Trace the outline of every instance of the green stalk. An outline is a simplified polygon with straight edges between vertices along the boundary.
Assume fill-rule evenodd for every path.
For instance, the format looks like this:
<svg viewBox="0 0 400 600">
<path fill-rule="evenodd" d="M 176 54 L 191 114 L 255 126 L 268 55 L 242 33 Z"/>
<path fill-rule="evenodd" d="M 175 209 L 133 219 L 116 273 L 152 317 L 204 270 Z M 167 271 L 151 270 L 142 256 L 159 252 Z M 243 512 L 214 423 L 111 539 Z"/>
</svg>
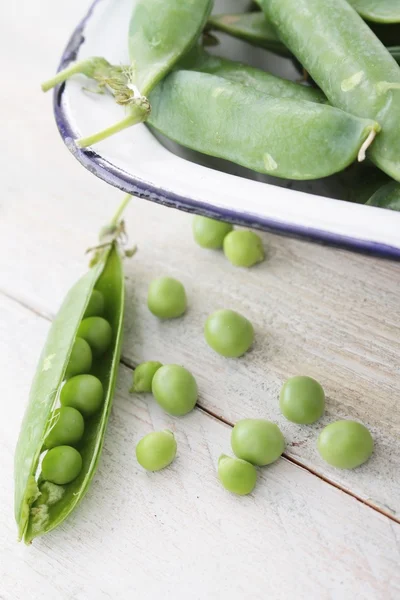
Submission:
<svg viewBox="0 0 400 600">
<path fill-rule="evenodd" d="M 111 227 L 116 226 L 117 226 L 125 209 L 129 203 L 132 198 L 131 194 L 126 194 L 117 209 L 109 224 Z"/>
<path fill-rule="evenodd" d="M 147 106 L 139 105 L 133 105 L 130 109 L 130 115 L 111 126 L 108 127 L 94 134 L 76 140 L 76 145 L 80 148 L 85 148 L 95 144 L 123 130 L 146 120 L 150 112 L 150 107 L 147 102 Z"/>
</svg>

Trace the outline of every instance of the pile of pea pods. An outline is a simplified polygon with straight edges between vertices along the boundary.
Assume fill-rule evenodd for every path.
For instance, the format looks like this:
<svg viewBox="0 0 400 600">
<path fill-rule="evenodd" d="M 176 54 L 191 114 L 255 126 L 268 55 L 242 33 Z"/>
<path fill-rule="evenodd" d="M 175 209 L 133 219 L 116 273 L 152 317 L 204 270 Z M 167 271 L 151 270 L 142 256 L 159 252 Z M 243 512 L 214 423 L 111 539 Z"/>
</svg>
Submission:
<svg viewBox="0 0 400 600">
<path fill-rule="evenodd" d="M 78 146 L 87 147 L 140 122 L 146 121 L 149 126 L 180 145 L 210 156 L 222 158 L 262 174 L 292 180 L 315 180 L 345 171 L 353 163 L 366 161 L 368 174 L 355 175 L 354 191 L 348 198 L 361 203 L 400 209 L 400 183 L 400 66 L 400 3 L 396 0 L 337 0 L 333 3 L 322 0 L 258 0 L 251 13 L 212 16 L 213 0 L 139 0 L 134 3 L 132 15 L 127 27 L 127 42 L 131 64 L 123 67 L 110 65 L 105 58 L 95 57 L 74 63 L 42 85 L 46 91 L 79 72 L 84 74 L 112 93 L 117 103 L 125 106 L 126 114 L 121 121 L 87 137 L 76 140 Z M 211 54 L 203 47 L 220 31 L 288 58 L 301 68 L 307 81 L 295 82 L 275 76 L 262 70 Z"/>
</svg>

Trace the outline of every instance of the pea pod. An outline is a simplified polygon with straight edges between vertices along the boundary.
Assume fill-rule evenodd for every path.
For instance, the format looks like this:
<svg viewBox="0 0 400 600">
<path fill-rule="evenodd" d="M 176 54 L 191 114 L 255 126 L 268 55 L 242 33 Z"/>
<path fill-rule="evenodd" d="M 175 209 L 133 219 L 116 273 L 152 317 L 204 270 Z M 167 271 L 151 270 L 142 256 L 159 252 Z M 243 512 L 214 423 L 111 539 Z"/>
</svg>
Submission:
<svg viewBox="0 0 400 600">
<path fill-rule="evenodd" d="M 256 11 L 251 13 L 229 14 L 214 15 L 208 20 L 207 27 L 210 30 L 219 30 L 231 36 L 248 42 L 255 46 L 263 48 L 282 56 L 292 56 L 291 52 L 283 43 L 279 38 L 275 27 L 262 11 Z M 396 49 L 389 46 L 394 46 L 400 38 L 400 27 L 397 25 L 391 25 L 368 22 L 369 26 L 375 34 L 396 58 Z"/>
<path fill-rule="evenodd" d="M 317 179 L 341 170 L 354 161 L 372 134 L 380 129 L 376 122 L 365 119 L 359 119 L 330 106 L 286 98 L 275 98 L 243 85 L 206 73 L 186 71 L 176 71 L 163 80 L 150 95 L 153 108 L 148 123 L 171 139 L 183 145 L 206 154 L 226 159 L 259 172 L 292 179 Z"/>
<path fill-rule="evenodd" d="M 80 147 L 87 147 L 105 139 L 116 133 L 147 119 L 150 111 L 150 105 L 146 97 L 157 83 L 170 71 L 181 56 L 194 44 L 204 28 L 212 7 L 212 0 L 143 0 L 139 0 L 135 5 L 130 22 L 128 39 L 131 64 L 128 69 L 109 64 L 104 58 L 94 57 L 80 61 L 59 72 L 56 76 L 42 85 L 43 91 L 47 91 L 75 74 L 80 73 L 97 81 L 100 88 L 106 88 L 112 92 L 117 103 L 128 107 L 129 115 L 117 123 L 93 135 L 77 140 L 76 144 Z"/>
<path fill-rule="evenodd" d="M 378 207 L 386 208 L 390 210 L 400 211 L 400 184 L 392 181 L 378 189 L 365 204 Z"/>
<path fill-rule="evenodd" d="M 262 12 L 252 12 L 241 14 L 226 14 L 212 15 L 209 19 L 207 25 L 207 29 L 223 32 L 250 43 L 253 45 L 264 48 L 282 56 L 291 56 L 291 53 L 280 40 L 273 25 L 266 19 Z"/>
<path fill-rule="evenodd" d="M 399 0 L 347 0 L 363 18 L 369 21 L 384 23 L 400 23 L 400 5 Z"/>
<path fill-rule="evenodd" d="M 293 82 L 273 75 L 263 70 L 209 54 L 200 47 L 195 47 L 179 64 L 179 68 L 193 70 L 216 75 L 237 83 L 244 85 L 265 94 L 276 97 L 289 98 L 319 103 L 327 103 L 327 99 L 321 91 L 311 87 L 298 84 Z"/>
<path fill-rule="evenodd" d="M 374 119 L 381 125 L 382 131 L 369 150 L 369 156 L 375 164 L 393 178 L 400 181 L 400 68 L 381 43 L 352 7 L 344 0 L 337 0 L 333 3 L 327 3 L 323 0 L 259 0 L 264 12 L 275 26 L 283 42 L 288 46 L 326 95 L 331 104 L 359 117 Z M 318 27 L 315 23 L 315 15 L 318 15 Z"/>
<path fill-rule="evenodd" d="M 121 349 L 124 302 L 124 277 L 121 257 L 116 240 L 112 242 L 97 254 L 97 262 L 70 290 L 51 326 L 34 378 L 15 453 L 15 517 L 18 525 L 19 537 L 28 543 L 34 538 L 47 532 L 59 525 L 72 511 L 85 494 L 92 479 L 100 456 L 114 391 Z M 43 481 L 41 470 L 41 457 L 47 435 L 52 426 L 61 387 L 78 329 L 95 287 L 102 293 L 105 299 L 105 315 L 113 331 L 111 346 L 105 355 L 93 361 L 91 373 L 99 379 L 104 389 L 104 401 L 100 411 L 86 421 L 83 436 L 79 444 L 79 450 L 82 460 L 82 467 L 77 477 L 69 483 L 62 486 Z M 67 446 L 57 446 L 62 451 L 65 447 L 79 456 L 77 451 Z"/>
</svg>

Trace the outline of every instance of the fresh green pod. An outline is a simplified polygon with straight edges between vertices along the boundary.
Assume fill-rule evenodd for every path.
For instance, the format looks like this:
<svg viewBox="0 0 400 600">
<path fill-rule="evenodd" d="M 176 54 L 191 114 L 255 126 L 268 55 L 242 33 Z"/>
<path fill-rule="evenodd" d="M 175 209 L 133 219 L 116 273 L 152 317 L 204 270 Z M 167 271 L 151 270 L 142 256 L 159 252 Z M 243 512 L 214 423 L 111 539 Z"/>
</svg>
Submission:
<svg viewBox="0 0 400 600">
<path fill-rule="evenodd" d="M 262 47 L 282 56 L 291 56 L 291 53 L 281 41 L 278 36 L 275 28 L 265 17 L 262 12 L 252 12 L 241 14 L 224 14 L 212 15 L 209 19 L 207 25 L 207 30 L 220 31 L 247 42 L 258 47 Z"/>
<path fill-rule="evenodd" d="M 371 197 L 366 203 L 367 205 L 389 209 L 389 210 L 400 211 L 400 184 L 396 182 L 392 181 L 378 189 Z"/>
<path fill-rule="evenodd" d="M 166 77 L 151 94 L 152 111 L 148 123 L 174 141 L 208 155 L 220 157 L 262 173 L 290 179 L 314 179 L 327 176 L 342 170 L 354 161 L 371 133 L 379 130 L 379 125 L 371 120 L 359 119 L 330 106 L 286 98 L 274 98 L 247 87 L 207 73 L 184 71 L 177 71 Z"/>
<path fill-rule="evenodd" d="M 368 155 L 375 164 L 393 178 L 400 181 L 400 67 L 367 25 L 346 0 L 337 0 L 333 3 L 328 3 L 324 0 L 259 0 L 264 12 L 275 26 L 283 42 L 288 46 L 326 95 L 331 104 L 356 116 L 374 119 L 380 124 L 382 131 L 368 151 Z M 315 23 L 315 15 L 318 15 L 318 27 Z"/>
<path fill-rule="evenodd" d="M 400 46 L 392 46 L 394 47 L 389 47 L 388 49 L 391 54 L 396 61 L 396 62 L 400 64 Z"/>
<path fill-rule="evenodd" d="M 261 11 L 254 11 L 254 12 L 243 14 L 229 14 L 213 15 L 209 20 L 207 26 L 208 30 L 219 30 L 231 36 L 248 42 L 257 47 L 264 48 L 279 55 L 288 57 L 293 56 L 291 51 L 281 42 L 275 27 L 265 14 Z M 380 23 L 376 23 L 369 21 L 368 25 L 385 46 L 395 45 L 399 39 L 399 28 L 396 24 Z"/>
<path fill-rule="evenodd" d="M 328 102 L 326 96 L 318 89 L 308 86 L 298 84 L 286 79 L 278 77 L 260 69 L 256 68 L 231 60 L 211 55 L 199 47 L 196 47 L 185 56 L 183 60 L 178 64 L 180 68 L 212 74 L 249 87 L 264 94 L 280 98 L 289 98 L 325 104 Z"/>
<path fill-rule="evenodd" d="M 102 57 L 92 57 L 73 64 L 42 84 L 42 90 L 47 91 L 75 74 L 83 74 L 97 81 L 100 88 L 107 88 L 114 96 L 117 103 L 129 108 L 128 115 L 117 123 L 95 134 L 75 141 L 80 148 L 90 146 L 147 119 L 150 112 L 150 106 L 147 96 L 160 80 L 173 68 L 175 64 L 190 48 L 198 39 L 206 23 L 212 8 L 212 0 L 142 0 L 135 3 L 129 26 L 128 43 L 131 62 L 129 68 L 111 65 Z"/>
<path fill-rule="evenodd" d="M 133 71 L 132 82 L 138 89 L 141 95 L 147 96 L 155 86 L 173 67 L 180 57 L 186 53 L 198 38 L 206 23 L 212 8 L 212 0 L 174 0 L 166 2 L 165 0 L 139 0 L 134 7 L 129 26 L 128 40 L 129 52 Z"/>
<path fill-rule="evenodd" d="M 19 538 L 28 543 L 34 538 L 51 530 L 61 523 L 71 512 L 82 498 L 87 490 L 96 469 L 102 447 L 113 396 L 121 349 L 124 302 L 124 277 L 121 257 L 117 246 L 115 241 L 97 257 L 97 262 L 70 290 L 52 324 L 38 366 L 31 390 L 29 401 L 22 424 L 15 456 L 15 515 L 19 531 Z M 53 414 L 79 326 L 88 305 L 95 286 L 106 298 L 105 316 L 111 325 L 113 334 L 111 343 L 112 351 L 93 362 L 92 373 L 101 380 L 104 388 L 105 398 L 102 410 L 85 423 L 85 429 L 80 445 L 82 467 L 77 478 L 67 485 L 57 488 L 57 502 L 46 502 L 46 497 L 41 501 L 39 460 L 45 440 L 52 426 Z"/>
<path fill-rule="evenodd" d="M 381 23 L 400 23 L 400 4 L 399 0 L 347 0 L 362 17 L 368 21 L 371 21 Z"/>
</svg>

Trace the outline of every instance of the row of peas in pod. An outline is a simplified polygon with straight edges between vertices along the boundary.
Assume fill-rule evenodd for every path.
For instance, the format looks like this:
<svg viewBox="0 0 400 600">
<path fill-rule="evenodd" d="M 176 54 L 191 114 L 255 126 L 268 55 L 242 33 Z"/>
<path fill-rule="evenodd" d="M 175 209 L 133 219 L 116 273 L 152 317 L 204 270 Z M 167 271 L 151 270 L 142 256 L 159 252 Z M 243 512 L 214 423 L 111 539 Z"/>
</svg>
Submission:
<svg viewBox="0 0 400 600">
<path fill-rule="evenodd" d="M 99 132 L 75 141 L 79 147 L 90 146 L 126 128 L 143 121 L 177 143 L 208 155 L 222 158 L 260 173 L 292 180 L 313 180 L 341 173 L 345 179 L 343 199 L 399 210 L 400 202 L 400 124 L 399 10 L 396 1 L 342 0 L 328 3 L 324 0 L 258 0 L 260 11 L 230 15 L 212 15 L 213 0 L 193 0 L 189 6 L 179 0 L 137 0 L 126 28 L 130 65 L 114 66 L 104 58 L 88 58 L 72 64 L 42 85 L 46 91 L 78 73 L 82 73 L 113 94 L 116 102 L 129 109 L 121 121 Z M 306 72 L 314 87 L 287 80 L 260 69 L 208 53 L 203 47 L 215 32 L 224 32 L 283 56 Z M 365 168 L 348 175 L 347 167 L 356 161 L 365 163 Z M 327 184 L 327 194 L 336 197 L 338 180 Z"/>
<path fill-rule="evenodd" d="M 69 361 L 65 373 L 65 380 L 59 395 L 60 407 L 55 409 L 50 419 L 49 426 L 49 431 L 43 444 L 47 450 L 43 458 L 41 468 L 41 476 L 43 480 L 60 485 L 68 484 L 78 477 L 82 468 L 82 458 L 79 450 L 79 446 L 84 435 L 85 422 L 99 412 L 103 404 L 104 398 L 104 392 L 103 385 L 100 379 L 91 373 L 93 362 L 101 358 L 110 346 L 112 338 L 112 330 L 109 322 L 102 316 L 105 311 L 105 303 L 103 294 L 99 291 L 94 289 L 77 332 L 77 336 L 73 344 Z"/>
<path fill-rule="evenodd" d="M 121 351 L 124 304 L 124 278 L 122 257 L 132 255 L 132 250 L 123 250 L 126 239 L 124 225 L 120 217 L 131 196 L 126 195 L 110 224 L 101 231 L 99 244 L 94 247 L 90 268 L 70 289 L 51 325 L 34 377 L 15 453 L 15 515 L 20 540 L 31 543 L 34 538 L 53 529 L 66 519 L 85 495 L 96 470 L 103 444 L 114 392 Z"/>
<path fill-rule="evenodd" d="M 241 495 L 250 494 L 256 485 L 257 475 L 256 467 L 263 467 L 276 461 L 284 452 L 286 440 L 276 423 L 261 419 L 243 419 L 234 425 L 231 436 L 231 444 L 235 457 L 222 454 L 218 462 L 218 476 L 222 484 L 228 491 Z M 193 375 L 180 365 L 163 365 L 155 361 L 148 361 L 137 366 L 133 374 L 132 392 L 152 392 L 156 401 L 167 413 L 176 416 L 183 416 L 193 409 L 197 400 L 197 386 Z M 329 464 L 337 468 L 351 469 L 359 466 L 369 459 L 373 451 L 373 440 L 367 428 L 360 423 L 348 420 L 340 420 L 327 425 L 318 436 L 317 448 L 322 458 Z M 254 340 L 254 330 L 250 320 L 233 310 L 223 309 L 211 314 L 205 322 L 204 331 L 205 340 L 214 351 L 226 358 L 238 358 L 248 351 Z M 309 425 L 315 423 L 323 416 L 325 409 L 325 394 L 321 385 L 309 376 L 296 376 L 287 380 L 282 387 L 279 400 L 281 413 L 287 420 L 300 425 Z M 161 320 L 183 316 L 187 306 L 186 292 L 182 283 L 173 278 L 163 277 L 151 282 L 148 291 L 148 309 Z M 168 430 L 150 433 L 140 440 L 136 448 L 136 456 L 140 465 L 151 471 L 157 471 L 166 467 L 174 460 L 177 450 L 177 444 L 173 433 Z M 194 239 L 203 247 L 216 249 L 224 246 L 224 240 L 233 232 L 230 225 L 202 217 L 195 217 L 193 224 Z M 235 238 L 238 245 L 242 244 L 242 238 Z M 239 254 L 247 248 L 237 248 Z M 258 238 L 257 246 L 261 244 L 261 239 L 254 234 Z"/>
</svg>

